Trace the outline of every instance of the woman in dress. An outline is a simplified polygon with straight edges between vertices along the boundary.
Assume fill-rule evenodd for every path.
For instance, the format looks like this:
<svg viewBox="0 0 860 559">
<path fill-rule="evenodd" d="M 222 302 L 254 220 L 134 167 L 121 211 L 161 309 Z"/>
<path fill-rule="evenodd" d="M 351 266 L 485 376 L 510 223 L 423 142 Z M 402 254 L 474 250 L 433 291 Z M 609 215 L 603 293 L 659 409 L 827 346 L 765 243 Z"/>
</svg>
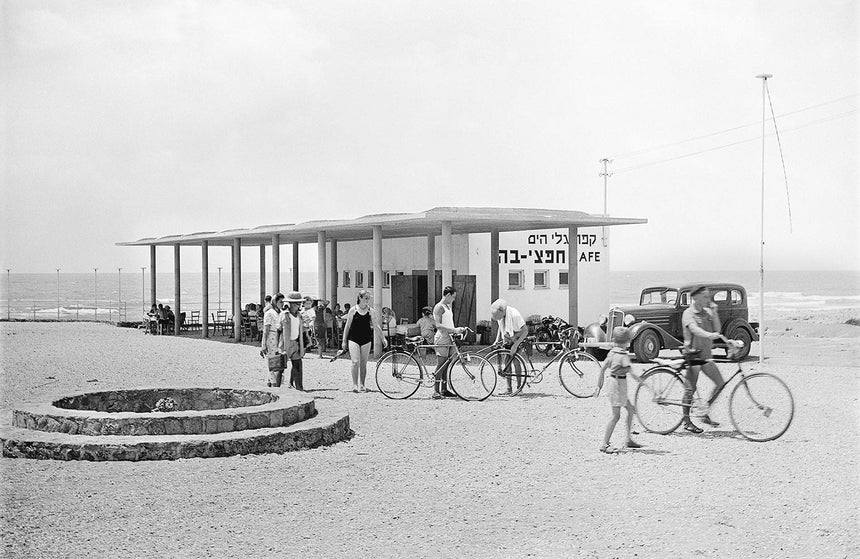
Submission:
<svg viewBox="0 0 860 559">
<path fill-rule="evenodd" d="M 356 305 L 352 307 L 347 315 L 346 323 L 344 327 L 342 346 L 345 351 L 349 351 L 352 363 L 353 392 L 367 392 L 365 382 L 367 371 L 367 363 L 374 331 L 378 333 L 383 342 L 383 347 L 387 347 L 387 343 L 378 322 L 375 310 L 370 306 L 371 296 L 368 291 L 363 290 L 359 292 Z"/>
</svg>

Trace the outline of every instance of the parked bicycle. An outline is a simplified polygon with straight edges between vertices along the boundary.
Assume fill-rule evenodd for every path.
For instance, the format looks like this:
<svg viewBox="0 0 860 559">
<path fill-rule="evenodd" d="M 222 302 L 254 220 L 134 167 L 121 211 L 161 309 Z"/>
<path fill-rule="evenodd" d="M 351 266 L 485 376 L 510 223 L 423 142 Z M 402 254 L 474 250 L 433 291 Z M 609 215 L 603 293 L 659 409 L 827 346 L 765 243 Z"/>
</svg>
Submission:
<svg viewBox="0 0 860 559">
<path fill-rule="evenodd" d="M 561 348 L 561 344 L 560 333 L 572 326 L 562 318 L 549 315 L 541 320 L 541 325 L 537 327 L 534 334 L 536 339 L 534 346 L 536 350 L 543 353 L 548 356 L 552 356 L 557 351 Z"/>
<path fill-rule="evenodd" d="M 793 419 L 794 403 L 792 394 L 786 383 L 773 374 L 764 372 L 745 374 L 739 361 L 737 371 L 712 395 L 712 404 L 721 395 L 735 378 L 740 377 L 728 396 L 729 415 L 732 425 L 744 437 L 752 441 L 761 442 L 775 440 L 786 432 Z M 683 372 L 689 367 L 697 352 L 686 352 L 682 359 L 653 359 L 658 365 L 644 372 L 634 398 L 639 420 L 645 429 L 653 433 L 669 434 L 682 424 L 684 406 L 689 405 L 693 412 L 707 413 L 709 404 L 701 398 L 696 389 L 691 404 L 686 404 L 682 401 L 686 380 Z M 723 338 L 727 345 L 739 346 L 737 341 Z M 732 358 L 735 352 L 730 351 Z"/>
<path fill-rule="evenodd" d="M 382 394 L 391 399 L 405 399 L 413 395 L 421 385 L 431 387 L 437 382 L 435 371 L 428 371 L 421 357 L 423 351 L 440 347 L 449 347 L 454 350 L 444 367 L 447 369 L 448 387 L 460 398 L 468 401 L 482 401 L 491 395 L 496 385 L 496 370 L 488 359 L 475 353 L 460 351 L 463 335 L 453 334 L 454 345 L 426 344 L 421 336 L 406 338 L 404 346 L 391 349 L 379 358 L 376 369 L 376 384 Z"/>
<path fill-rule="evenodd" d="M 535 367 L 529 354 L 531 347 L 535 342 L 535 336 L 526 337 L 515 354 L 511 357 L 508 349 L 497 345 L 490 346 L 486 356 L 503 380 L 503 390 L 510 379 L 511 392 L 503 395 L 517 396 L 525 387 L 542 382 L 545 371 L 558 362 L 558 376 L 561 386 L 570 394 L 579 398 L 593 397 L 601 366 L 599 361 L 579 347 L 580 335 L 575 327 L 570 327 L 559 332 L 559 343 L 562 350 L 540 369 Z"/>
</svg>

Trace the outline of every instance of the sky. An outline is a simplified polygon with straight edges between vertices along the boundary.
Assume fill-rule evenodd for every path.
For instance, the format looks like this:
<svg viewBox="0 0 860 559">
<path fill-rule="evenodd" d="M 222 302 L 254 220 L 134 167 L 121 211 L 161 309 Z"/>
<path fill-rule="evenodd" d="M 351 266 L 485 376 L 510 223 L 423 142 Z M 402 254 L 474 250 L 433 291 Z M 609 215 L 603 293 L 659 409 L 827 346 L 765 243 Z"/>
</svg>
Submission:
<svg viewBox="0 0 860 559">
<path fill-rule="evenodd" d="M 756 270 L 760 259 L 762 168 L 764 172 L 765 267 L 777 270 L 860 270 L 858 143 L 860 92 L 857 28 L 860 2 L 819 0 L 510 2 L 506 1 L 359 2 L 181 1 L 158 2 L 0 0 L 0 98 L 2 175 L 0 267 L 18 272 L 87 272 L 96 267 L 135 269 L 149 264 L 148 249 L 114 246 L 138 238 L 324 219 L 348 219 L 374 213 L 416 212 L 439 206 L 533 207 L 603 213 L 602 158 L 609 158 L 608 211 L 611 216 L 646 218 L 650 223 L 613 229 L 612 270 Z M 781 153 L 769 121 L 762 152 L 762 73 L 774 74 L 767 84 L 782 147 Z M 229 266 L 229 249 L 212 249 L 209 266 Z M 316 246 L 302 247 L 302 265 L 315 270 Z M 159 249 L 159 270 L 172 270 L 172 249 Z M 183 264 L 199 257 L 199 249 L 183 249 Z"/>
</svg>

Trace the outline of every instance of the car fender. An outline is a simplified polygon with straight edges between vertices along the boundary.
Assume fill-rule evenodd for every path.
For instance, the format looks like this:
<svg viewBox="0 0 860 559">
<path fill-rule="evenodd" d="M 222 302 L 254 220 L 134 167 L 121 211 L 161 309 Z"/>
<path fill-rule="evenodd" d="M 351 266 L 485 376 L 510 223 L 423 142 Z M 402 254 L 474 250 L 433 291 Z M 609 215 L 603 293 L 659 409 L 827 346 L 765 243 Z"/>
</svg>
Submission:
<svg viewBox="0 0 860 559">
<path fill-rule="evenodd" d="M 591 338 L 593 342 L 603 342 L 607 341 L 607 336 L 605 331 L 601 328 L 599 324 L 595 322 L 586 326 L 583 330 L 582 336 L 584 341 L 589 341 Z"/>
<path fill-rule="evenodd" d="M 752 341 L 759 341 L 759 337 L 755 328 L 747 321 L 742 318 L 736 318 L 729 321 L 722 329 L 722 334 L 729 338 L 729 333 L 733 331 L 734 329 L 739 327 L 745 329 L 750 334 Z"/>
<path fill-rule="evenodd" d="M 642 321 L 634 324 L 629 327 L 631 336 L 631 347 L 634 340 L 640 335 L 647 330 L 652 330 L 660 337 L 663 348 L 668 349 L 675 349 L 682 346 L 683 342 L 672 336 L 669 332 L 654 324 Z"/>
</svg>

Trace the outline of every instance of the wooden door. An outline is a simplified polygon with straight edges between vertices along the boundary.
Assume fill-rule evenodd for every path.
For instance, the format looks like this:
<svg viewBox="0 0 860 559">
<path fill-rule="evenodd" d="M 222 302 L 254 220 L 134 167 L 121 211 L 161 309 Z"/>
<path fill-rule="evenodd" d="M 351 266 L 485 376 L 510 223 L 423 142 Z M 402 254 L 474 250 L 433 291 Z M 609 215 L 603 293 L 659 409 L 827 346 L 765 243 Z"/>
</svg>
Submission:
<svg viewBox="0 0 860 559">
<path fill-rule="evenodd" d="M 391 278 L 391 307 L 399 321 L 402 318 L 406 318 L 413 322 L 415 317 L 415 308 L 416 302 L 414 284 L 414 276 L 408 275 L 393 275 Z"/>
<path fill-rule="evenodd" d="M 455 326 L 467 326 L 473 330 L 476 330 L 476 276 L 472 275 L 462 275 L 460 276 L 454 276 L 454 286 L 457 291 L 457 295 L 452 308 Z"/>
</svg>

